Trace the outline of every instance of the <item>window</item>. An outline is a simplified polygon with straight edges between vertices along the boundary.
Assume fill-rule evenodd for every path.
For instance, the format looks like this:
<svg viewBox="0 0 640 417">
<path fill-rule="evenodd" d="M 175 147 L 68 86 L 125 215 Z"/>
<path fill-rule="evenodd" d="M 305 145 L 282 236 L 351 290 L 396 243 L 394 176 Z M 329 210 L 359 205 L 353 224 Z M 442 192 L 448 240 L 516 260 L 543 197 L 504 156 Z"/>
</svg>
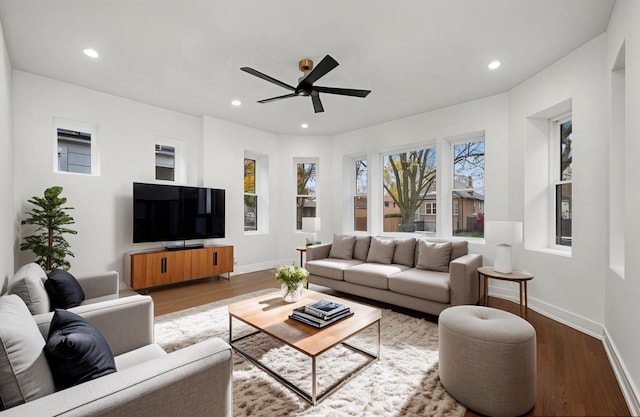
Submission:
<svg viewBox="0 0 640 417">
<path fill-rule="evenodd" d="M 155 147 L 155 178 L 158 180 L 175 181 L 175 147 L 171 146 L 156 144 Z"/>
<path fill-rule="evenodd" d="M 89 123 L 81 122 L 55 117 L 53 121 L 54 129 L 54 141 L 55 151 L 53 155 L 54 163 L 54 172 L 93 175 L 99 175 L 99 164 L 97 140 L 97 126 Z"/>
<path fill-rule="evenodd" d="M 393 232 L 436 231 L 437 218 L 435 213 L 436 189 L 436 148 L 425 148 L 383 156 L 383 195 L 385 206 L 383 211 L 384 219 L 383 232 Z M 423 214 L 419 209 L 424 203 L 434 203 L 431 207 L 433 214 Z M 387 206 L 388 201 L 392 203 Z"/>
<path fill-rule="evenodd" d="M 368 173 L 367 166 L 367 160 L 365 159 L 355 161 L 355 185 L 354 208 L 354 231 L 367 231 L 367 177 Z"/>
<path fill-rule="evenodd" d="M 573 138 L 572 131 L 572 121 L 570 116 L 557 120 L 553 124 L 553 134 L 555 143 L 552 147 L 552 158 L 555 160 L 552 166 L 555 170 L 553 185 L 554 200 L 555 236 L 555 244 L 561 246 L 570 247 L 572 243 L 572 145 Z"/>
<path fill-rule="evenodd" d="M 244 158 L 244 231 L 258 231 L 258 196 L 256 192 L 256 159 Z"/>
<path fill-rule="evenodd" d="M 484 138 L 470 139 L 463 143 L 452 144 L 453 152 L 453 180 L 452 203 L 452 236 L 477 237 L 482 238 L 484 234 L 484 189 L 485 183 L 484 179 L 485 163 L 485 145 Z"/>
<path fill-rule="evenodd" d="M 317 180 L 316 163 L 310 162 L 298 162 L 296 165 L 296 230 L 302 230 L 302 217 L 316 217 L 316 182 Z"/>
</svg>

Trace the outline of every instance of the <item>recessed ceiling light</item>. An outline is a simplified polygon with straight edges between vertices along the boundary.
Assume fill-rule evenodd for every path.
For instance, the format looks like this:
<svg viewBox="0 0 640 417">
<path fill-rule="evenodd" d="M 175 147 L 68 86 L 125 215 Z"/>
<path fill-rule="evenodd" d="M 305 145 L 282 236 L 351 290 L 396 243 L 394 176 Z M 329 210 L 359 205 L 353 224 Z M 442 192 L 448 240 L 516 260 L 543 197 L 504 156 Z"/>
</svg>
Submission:
<svg viewBox="0 0 640 417">
<path fill-rule="evenodd" d="M 231 104 L 234 106 L 240 106 L 242 104 L 240 100 L 234 99 L 236 100 L 232 100 Z"/>
<path fill-rule="evenodd" d="M 302 123 L 301 126 L 301 128 L 306 129 L 310 126 L 306 123 Z"/>
<path fill-rule="evenodd" d="M 501 62 L 496 60 L 494 61 L 492 61 L 488 66 L 488 68 L 494 70 L 492 69 L 497 69 L 499 66 L 500 68 Z"/>
<path fill-rule="evenodd" d="M 92 58 L 98 58 L 99 56 L 98 52 L 93 49 L 89 48 L 83 50 L 83 53 L 88 56 Z"/>
</svg>

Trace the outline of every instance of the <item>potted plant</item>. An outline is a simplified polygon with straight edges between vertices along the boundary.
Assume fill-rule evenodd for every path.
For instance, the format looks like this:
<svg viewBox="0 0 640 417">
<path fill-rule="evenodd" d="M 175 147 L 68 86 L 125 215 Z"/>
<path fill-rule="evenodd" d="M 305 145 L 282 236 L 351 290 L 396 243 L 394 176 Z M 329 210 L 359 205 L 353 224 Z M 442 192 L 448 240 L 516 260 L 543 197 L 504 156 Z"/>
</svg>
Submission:
<svg viewBox="0 0 640 417">
<path fill-rule="evenodd" d="M 64 238 L 64 234 L 77 234 L 77 231 L 69 229 L 65 226 L 75 223 L 74 218 L 65 212 L 74 208 L 62 206 L 68 201 L 65 197 L 59 197 L 64 188 L 58 186 L 54 186 L 44 190 L 44 197 L 33 197 L 27 201 L 37 206 L 27 213 L 28 217 L 20 223 L 36 226 L 34 233 L 24 238 L 20 246 L 20 250 L 31 250 L 36 256 L 36 262 L 48 273 L 55 268 L 59 268 L 67 270 L 71 267 L 70 262 L 66 260 L 66 256 L 75 256 L 70 250 L 68 241 Z"/>
<path fill-rule="evenodd" d="M 289 266 L 284 266 L 276 267 L 274 270 L 276 280 L 281 283 L 282 293 L 283 299 L 287 302 L 296 302 L 300 300 L 303 286 L 307 280 L 308 272 L 306 269 L 293 265 Z"/>
</svg>

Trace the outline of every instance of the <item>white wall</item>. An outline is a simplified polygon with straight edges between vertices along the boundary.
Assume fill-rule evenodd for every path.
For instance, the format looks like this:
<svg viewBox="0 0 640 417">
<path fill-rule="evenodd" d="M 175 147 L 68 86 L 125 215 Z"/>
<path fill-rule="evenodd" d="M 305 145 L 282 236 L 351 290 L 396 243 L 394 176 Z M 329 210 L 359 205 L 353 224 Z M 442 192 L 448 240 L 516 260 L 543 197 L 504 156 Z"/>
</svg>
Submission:
<svg viewBox="0 0 640 417">
<path fill-rule="evenodd" d="M 68 198 L 68 205 L 75 208 L 70 213 L 76 222 L 73 226 L 79 234 L 67 236 L 76 258 L 70 258 L 73 274 L 82 274 L 114 269 L 123 274 L 123 256 L 124 252 L 151 246 L 155 244 L 132 244 L 132 182 L 155 182 L 154 146 L 159 136 L 184 141 L 186 152 L 187 184 L 195 185 L 198 181 L 198 172 L 201 168 L 200 122 L 198 118 L 151 106 L 15 70 L 13 74 L 14 88 L 14 115 L 15 213 L 14 220 L 21 233 L 19 221 L 33 206 L 25 201 L 33 195 L 41 196 L 45 188 L 58 184 L 64 188 L 63 195 Z M 97 125 L 101 171 L 99 176 L 55 173 L 53 165 L 55 148 L 53 125 L 54 116 Z M 32 252 L 15 249 L 15 268 L 34 259 Z"/>
<path fill-rule="evenodd" d="M 14 248 L 16 235 L 14 207 L 13 158 L 12 122 L 13 116 L 12 95 L 13 89 L 11 64 L 9 59 L 1 24 L 0 25 L 0 150 L 0 192 L 3 197 L 0 202 L 0 295 L 4 292 L 8 277 L 12 276 L 14 271 Z"/>
<path fill-rule="evenodd" d="M 624 144 L 625 166 L 623 200 L 616 203 L 624 205 L 623 215 L 626 232 L 624 242 L 624 262 L 622 274 L 611 268 L 605 268 L 605 323 L 609 348 L 614 354 L 614 366 L 619 359 L 619 374 L 629 378 L 621 384 L 627 398 L 632 398 L 632 415 L 640 415 L 640 354 L 640 332 L 638 332 L 638 319 L 640 315 L 640 256 L 640 242 L 636 235 L 640 229 L 640 216 L 638 212 L 640 205 L 640 194 L 637 187 L 639 177 L 637 161 L 640 157 L 640 117 L 640 34 L 640 2 L 629 0 L 617 0 L 607 31 L 606 54 L 604 61 L 606 77 L 605 82 L 611 95 L 611 72 L 621 46 L 625 44 L 626 57 L 625 74 L 626 122 Z"/>
</svg>

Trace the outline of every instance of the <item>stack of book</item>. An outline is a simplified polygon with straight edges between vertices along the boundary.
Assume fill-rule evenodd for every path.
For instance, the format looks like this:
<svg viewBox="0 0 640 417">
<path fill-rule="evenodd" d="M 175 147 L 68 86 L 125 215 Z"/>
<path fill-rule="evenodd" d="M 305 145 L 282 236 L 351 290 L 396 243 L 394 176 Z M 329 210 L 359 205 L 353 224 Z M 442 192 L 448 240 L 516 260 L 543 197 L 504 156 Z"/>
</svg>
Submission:
<svg viewBox="0 0 640 417">
<path fill-rule="evenodd" d="M 322 328 L 353 315 L 349 307 L 337 302 L 326 300 L 320 300 L 313 303 L 301 307 L 295 308 L 289 318 L 302 322 L 317 328 Z"/>
</svg>

